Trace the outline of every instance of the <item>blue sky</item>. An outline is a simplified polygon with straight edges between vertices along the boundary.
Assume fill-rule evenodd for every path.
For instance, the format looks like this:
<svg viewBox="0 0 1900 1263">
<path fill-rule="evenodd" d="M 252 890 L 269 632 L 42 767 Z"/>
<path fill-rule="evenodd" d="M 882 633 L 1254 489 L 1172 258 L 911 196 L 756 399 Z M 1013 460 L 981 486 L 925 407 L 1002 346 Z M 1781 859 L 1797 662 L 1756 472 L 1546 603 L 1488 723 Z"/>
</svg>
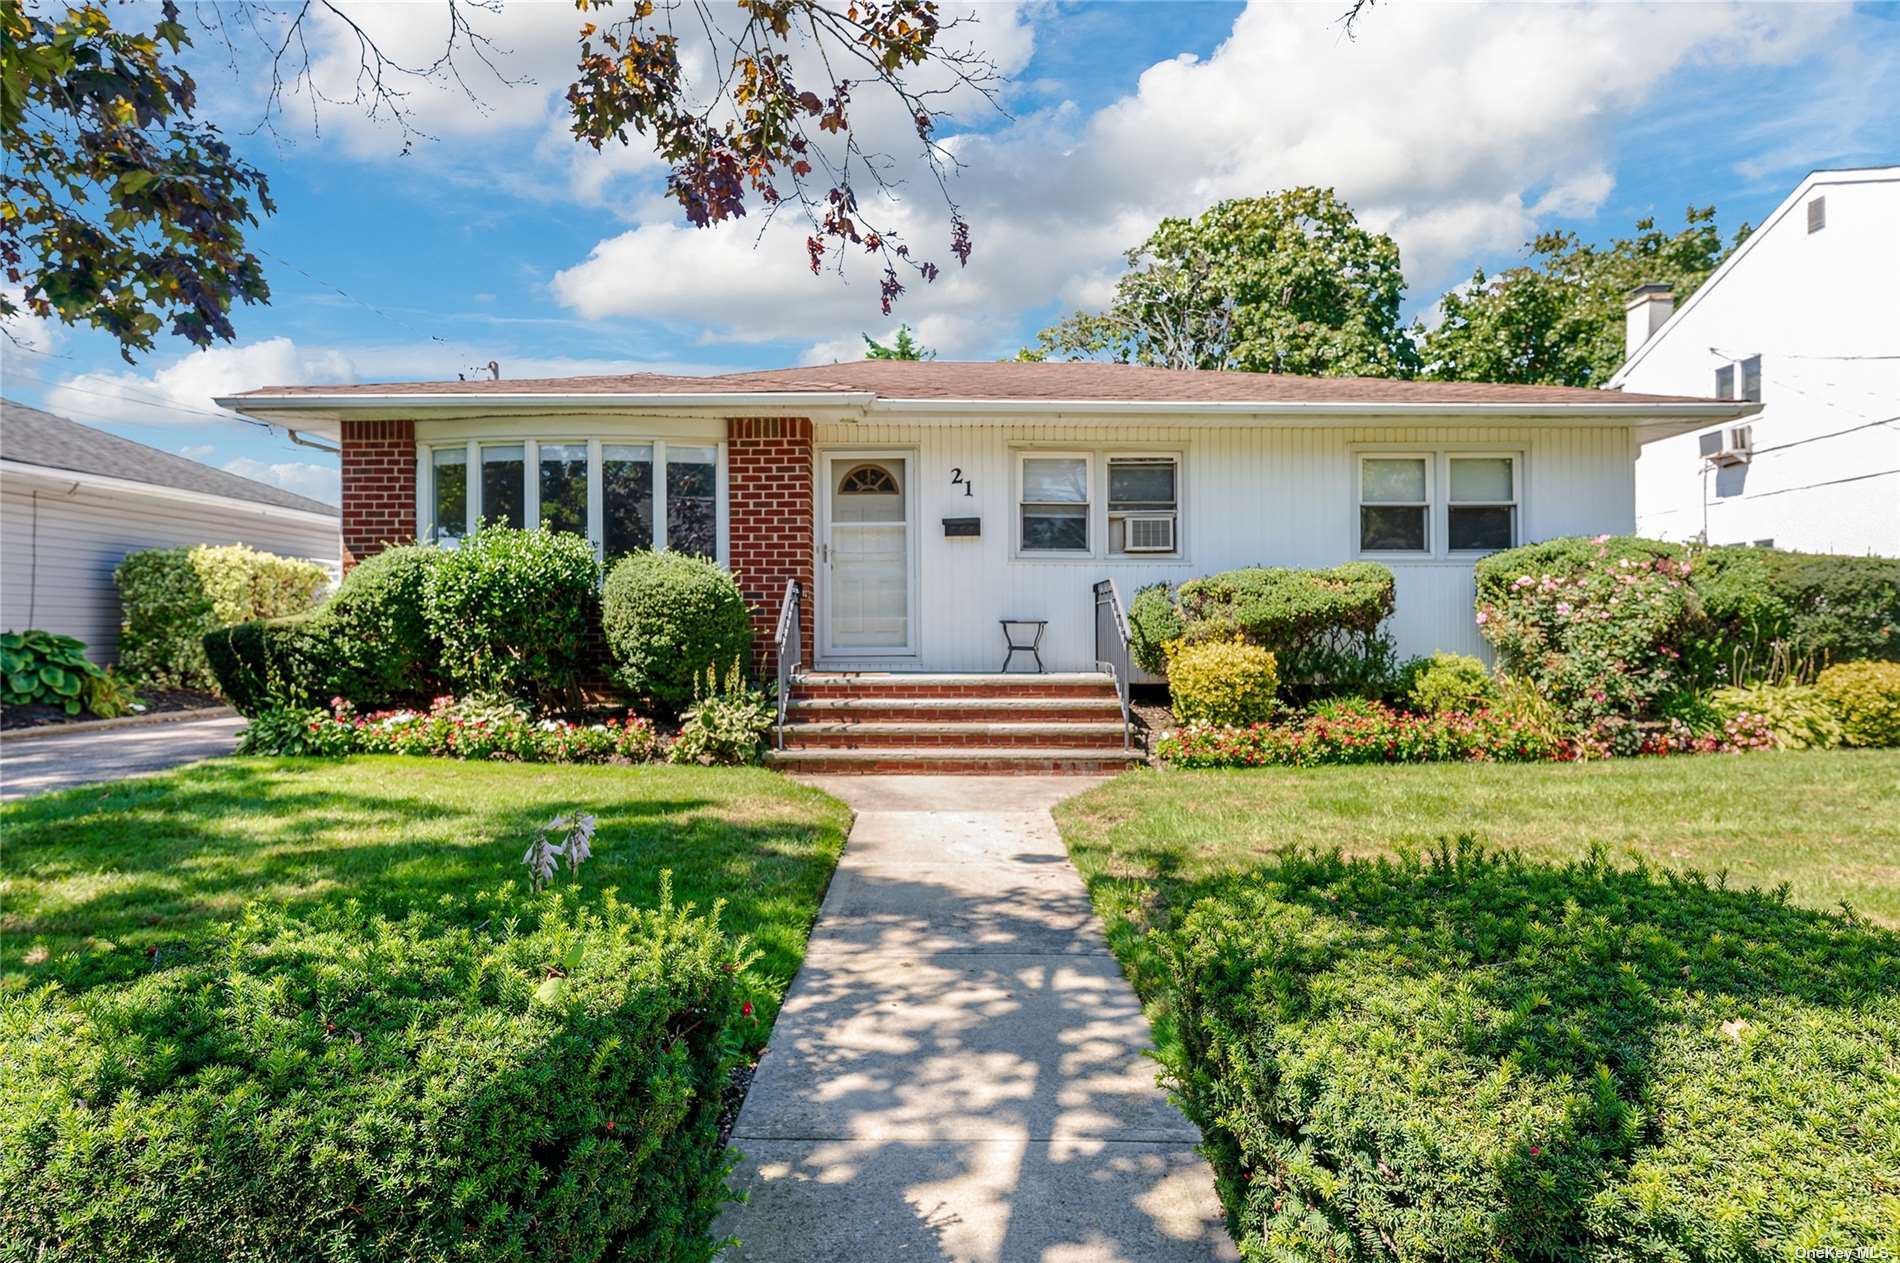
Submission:
<svg viewBox="0 0 1900 1263">
<path fill-rule="evenodd" d="M 275 132 L 237 137 L 245 155 L 269 173 L 280 212 L 256 230 L 275 296 L 270 307 L 239 310 L 237 342 L 202 355 L 165 343 L 131 368 L 94 334 L 33 324 L 4 349 L 5 393 L 116 432 L 325 498 L 334 498 L 334 462 L 213 410 L 210 395 L 273 383 L 443 378 L 496 359 L 506 377 L 634 370 L 748 368 L 856 357 L 859 332 L 886 335 L 902 317 L 949 358 L 1006 357 L 1064 310 L 1101 299 L 1118 258 L 1165 214 L 1193 213 L 1216 200 L 1304 183 L 1329 184 L 1403 248 L 1413 314 L 1472 271 L 1512 263 L 1534 231 L 1564 225 L 1597 239 L 1623 234 L 1645 214 L 1675 225 L 1687 204 L 1715 203 L 1725 230 L 1761 219 L 1810 168 L 1900 162 L 1900 5 L 1476 6 L 1390 0 L 1370 11 L 1355 41 L 1333 23 L 1340 5 L 983 3 L 964 31 L 1007 72 L 1002 112 L 962 99 L 949 129 L 967 166 L 951 183 L 977 238 L 972 264 L 906 296 L 891 319 L 880 315 L 871 268 L 812 278 L 801 264 L 801 227 L 786 221 L 759 238 L 757 219 L 706 233 L 685 228 L 660 196 L 658 167 L 638 151 L 595 156 L 564 135 L 559 94 L 574 46 L 572 4 L 509 2 L 491 27 L 517 85 L 473 81 L 489 108 L 423 83 L 410 97 L 430 134 L 405 157 L 397 132 L 343 106 L 324 106 L 314 132 L 303 102 L 293 102 Z M 239 134 L 259 118 L 258 84 L 206 53 L 198 69 L 205 112 Z M 419 55 L 431 47 L 435 6 L 351 4 L 393 49 Z M 926 253 L 948 233 L 943 204 L 910 170 L 903 203 L 886 209 Z M 318 31 L 318 73 L 335 94 L 345 67 Z"/>
</svg>

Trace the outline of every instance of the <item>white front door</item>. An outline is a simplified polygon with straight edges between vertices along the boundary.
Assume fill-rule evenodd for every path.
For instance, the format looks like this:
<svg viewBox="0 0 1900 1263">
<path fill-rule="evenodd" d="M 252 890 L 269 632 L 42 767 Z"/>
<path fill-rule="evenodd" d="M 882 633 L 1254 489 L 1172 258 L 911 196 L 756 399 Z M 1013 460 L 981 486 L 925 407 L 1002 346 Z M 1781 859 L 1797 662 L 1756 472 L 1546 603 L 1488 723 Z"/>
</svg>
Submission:
<svg viewBox="0 0 1900 1263">
<path fill-rule="evenodd" d="M 824 655 L 834 658 L 905 655 L 916 652 L 913 621 L 910 459 L 900 454 L 830 453 L 823 459 L 826 537 L 822 542 L 820 568 L 825 626 L 821 638 Z"/>
</svg>

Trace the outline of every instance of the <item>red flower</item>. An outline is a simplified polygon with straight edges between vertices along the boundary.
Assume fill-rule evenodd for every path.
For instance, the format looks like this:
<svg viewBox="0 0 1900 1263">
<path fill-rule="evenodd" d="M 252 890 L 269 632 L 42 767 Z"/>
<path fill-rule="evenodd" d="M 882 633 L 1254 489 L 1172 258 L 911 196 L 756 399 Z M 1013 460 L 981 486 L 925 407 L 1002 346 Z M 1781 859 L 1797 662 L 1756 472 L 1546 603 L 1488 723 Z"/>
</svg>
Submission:
<svg viewBox="0 0 1900 1263">
<path fill-rule="evenodd" d="M 741 1007 L 741 1012 L 742 1016 L 748 1017 L 752 1016 L 754 1009 L 754 1005 L 749 1001 L 745 1001 Z"/>
</svg>

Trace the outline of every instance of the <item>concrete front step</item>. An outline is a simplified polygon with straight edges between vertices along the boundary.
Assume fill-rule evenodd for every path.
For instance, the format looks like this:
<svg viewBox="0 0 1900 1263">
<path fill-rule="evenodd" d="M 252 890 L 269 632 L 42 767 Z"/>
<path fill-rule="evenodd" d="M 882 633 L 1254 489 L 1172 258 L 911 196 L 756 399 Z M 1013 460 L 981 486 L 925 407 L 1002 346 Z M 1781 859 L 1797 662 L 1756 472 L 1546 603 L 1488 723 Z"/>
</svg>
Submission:
<svg viewBox="0 0 1900 1263">
<path fill-rule="evenodd" d="M 917 747 L 1015 747 L 1121 748 L 1126 736 L 1119 716 L 1112 722 L 970 722 L 966 721 L 876 722 L 789 722 L 780 730 L 785 748 L 848 748 L 868 750 Z"/>
<path fill-rule="evenodd" d="M 865 774 L 968 774 L 972 775 L 1087 774 L 1113 774 L 1144 761 L 1145 755 L 1136 749 L 1041 746 L 1011 747 L 945 747 L 902 749 L 803 749 L 773 750 L 766 755 L 766 765 L 809 773 Z"/>
</svg>

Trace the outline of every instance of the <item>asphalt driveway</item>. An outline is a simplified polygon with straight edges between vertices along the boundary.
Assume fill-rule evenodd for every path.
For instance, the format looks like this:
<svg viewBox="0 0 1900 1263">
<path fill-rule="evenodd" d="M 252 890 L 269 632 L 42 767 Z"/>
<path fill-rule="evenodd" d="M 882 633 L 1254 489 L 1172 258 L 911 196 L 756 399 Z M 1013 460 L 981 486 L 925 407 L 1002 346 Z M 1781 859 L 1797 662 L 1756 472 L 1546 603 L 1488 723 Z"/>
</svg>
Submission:
<svg viewBox="0 0 1900 1263">
<path fill-rule="evenodd" d="M 246 720 L 232 715 L 198 720 L 159 723 L 82 732 L 9 736 L 0 741 L 0 801 L 78 786 L 114 782 L 230 753 Z"/>
</svg>

